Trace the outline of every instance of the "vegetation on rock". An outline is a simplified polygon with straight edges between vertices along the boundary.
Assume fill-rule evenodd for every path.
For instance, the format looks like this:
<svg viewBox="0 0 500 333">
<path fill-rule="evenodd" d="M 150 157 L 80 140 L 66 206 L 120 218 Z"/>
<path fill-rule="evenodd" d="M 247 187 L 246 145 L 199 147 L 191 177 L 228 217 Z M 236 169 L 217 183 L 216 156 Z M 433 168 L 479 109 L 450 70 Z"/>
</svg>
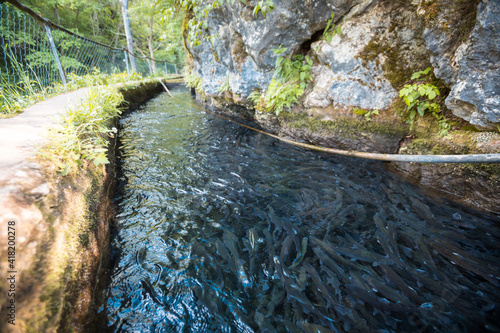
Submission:
<svg viewBox="0 0 500 333">
<path fill-rule="evenodd" d="M 248 97 L 256 103 L 258 108 L 267 111 L 276 113 L 278 116 L 285 108 L 289 108 L 293 104 L 297 103 L 304 93 L 307 86 L 312 80 L 311 71 L 313 62 L 308 56 L 298 55 L 295 55 L 286 57 L 280 56 L 276 59 L 273 78 L 265 94 L 259 96 L 255 92 Z M 280 47 L 272 50 L 275 55 L 280 55 L 287 51 L 287 48 Z"/>
<path fill-rule="evenodd" d="M 408 119 L 407 121 L 410 125 L 410 130 L 413 130 L 415 122 L 415 117 L 418 115 L 422 117 L 427 113 L 431 113 L 439 122 L 439 133 L 442 135 L 447 135 L 450 128 L 450 126 L 445 117 L 440 113 L 441 109 L 440 105 L 436 102 L 432 102 L 440 93 L 439 89 L 434 85 L 430 83 L 423 83 L 430 75 L 431 68 L 429 66 L 427 69 L 414 73 L 411 77 L 412 80 L 420 80 L 415 83 L 406 85 L 399 91 L 399 95 L 403 100 L 407 107 Z"/>
</svg>

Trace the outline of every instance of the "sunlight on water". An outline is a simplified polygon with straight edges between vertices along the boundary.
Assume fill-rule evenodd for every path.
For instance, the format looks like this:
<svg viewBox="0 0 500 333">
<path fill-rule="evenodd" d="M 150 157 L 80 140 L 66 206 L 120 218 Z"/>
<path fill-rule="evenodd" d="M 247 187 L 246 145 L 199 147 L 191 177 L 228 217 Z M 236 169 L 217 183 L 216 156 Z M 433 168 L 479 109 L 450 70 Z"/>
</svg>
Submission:
<svg viewBox="0 0 500 333">
<path fill-rule="evenodd" d="M 434 202 L 414 187 L 385 172 L 378 163 L 321 154 L 290 146 L 180 103 L 163 94 L 121 120 L 121 158 L 122 176 L 118 197 L 117 230 L 113 240 L 113 265 L 110 283 L 103 293 L 105 300 L 100 312 L 112 332 L 404 332 L 476 332 L 484 330 L 498 331 L 500 270 L 498 266 L 500 229 L 497 217 L 484 216 L 447 202 Z M 193 103 L 186 89 L 174 91 L 177 98 Z"/>
</svg>

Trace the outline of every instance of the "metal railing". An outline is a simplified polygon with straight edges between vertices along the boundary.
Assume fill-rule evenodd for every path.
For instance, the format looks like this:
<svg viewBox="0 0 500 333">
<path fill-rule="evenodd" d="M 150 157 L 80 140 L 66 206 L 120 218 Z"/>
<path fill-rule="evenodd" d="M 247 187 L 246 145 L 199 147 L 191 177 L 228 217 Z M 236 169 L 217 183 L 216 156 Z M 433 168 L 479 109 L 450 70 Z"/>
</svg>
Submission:
<svg viewBox="0 0 500 333">
<path fill-rule="evenodd" d="M 15 0 L 8 0 L 13 4 L 0 3 L 0 79 L 3 92 L 10 90 L 15 90 L 19 93 L 26 93 L 26 86 L 35 87 L 39 90 L 52 86 L 56 83 L 61 83 L 65 85 L 70 74 L 81 75 L 90 74 L 96 71 L 107 74 L 121 73 L 127 71 L 130 75 L 130 56 L 136 59 L 137 72 L 144 76 L 149 75 L 177 74 L 180 69 L 178 65 L 132 54 L 123 48 L 114 48 L 78 35 L 39 16 L 28 8 L 20 4 Z"/>
</svg>

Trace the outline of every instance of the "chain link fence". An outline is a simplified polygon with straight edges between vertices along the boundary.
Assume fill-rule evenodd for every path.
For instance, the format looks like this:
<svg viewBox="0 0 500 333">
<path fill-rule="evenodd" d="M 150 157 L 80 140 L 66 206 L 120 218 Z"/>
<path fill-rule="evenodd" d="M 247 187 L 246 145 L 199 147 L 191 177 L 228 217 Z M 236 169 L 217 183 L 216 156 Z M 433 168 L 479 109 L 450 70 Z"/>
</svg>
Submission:
<svg viewBox="0 0 500 333">
<path fill-rule="evenodd" d="M 73 33 L 37 15 L 26 7 L 21 10 L 15 7 L 25 7 L 19 4 L 13 5 L 5 3 L 0 3 L 0 78 L 3 98 L 8 95 L 25 95 L 48 88 L 59 83 L 65 85 L 69 77 L 73 75 L 81 76 L 98 72 L 106 74 L 114 74 L 126 72 L 131 74 L 130 57 L 136 57 L 137 72 L 144 76 L 155 75 L 177 74 L 180 70 L 179 65 L 130 54 L 124 49 L 114 48 L 91 40 Z"/>
</svg>

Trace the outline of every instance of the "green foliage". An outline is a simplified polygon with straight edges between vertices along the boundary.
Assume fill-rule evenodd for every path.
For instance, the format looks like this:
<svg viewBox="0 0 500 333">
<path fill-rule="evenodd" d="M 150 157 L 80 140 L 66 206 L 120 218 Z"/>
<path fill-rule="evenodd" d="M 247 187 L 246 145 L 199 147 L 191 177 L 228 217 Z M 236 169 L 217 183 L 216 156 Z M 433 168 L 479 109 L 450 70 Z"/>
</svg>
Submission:
<svg viewBox="0 0 500 333">
<path fill-rule="evenodd" d="M 266 14 L 273 10 L 274 10 L 274 5 L 273 0 L 260 0 L 254 8 L 254 9 L 253 13 L 256 17 L 259 11 L 260 10 L 264 18 L 265 18 Z"/>
<path fill-rule="evenodd" d="M 193 13 L 193 17 L 188 22 L 188 41 L 191 47 L 195 47 L 201 44 L 202 40 L 210 40 L 212 44 L 215 44 L 215 36 L 211 36 L 208 32 L 208 25 L 207 20 L 209 13 L 215 9 L 220 7 L 220 3 L 219 0 L 215 0 L 209 3 L 207 0 L 180 0 L 179 2 L 181 6 L 185 8 L 186 11 L 190 11 Z M 227 0 L 233 2 L 234 4 L 234 0 Z"/>
<path fill-rule="evenodd" d="M 122 10 L 119 0 L 101 0 L 97 1 L 79 0 L 24 0 L 23 3 L 42 16 L 64 27 L 73 32 L 98 42 L 119 48 L 126 45 L 123 24 Z M 129 2 L 129 15 L 131 27 L 134 38 L 134 46 L 137 54 L 150 56 L 150 45 L 153 50 L 154 58 L 168 61 L 172 63 L 178 63 L 183 62 L 185 56 L 182 44 L 182 28 L 183 12 L 178 9 L 178 0 L 135 0 Z M 62 53 L 61 62 L 66 69 L 68 65 L 75 70 L 74 66 L 81 66 L 85 61 L 77 64 L 73 58 L 65 57 L 64 52 L 76 44 L 84 44 L 82 40 L 76 40 L 63 33 L 53 29 L 53 36 Z M 41 52 L 35 59 L 39 62 L 47 61 L 48 57 L 44 57 Z M 29 37 L 28 34 L 20 33 L 18 38 Z M 34 45 L 42 42 L 31 40 Z M 59 43 L 59 40 L 64 40 L 64 43 Z"/>
<path fill-rule="evenodd" d="M 248 100 L 252 101 L 254 105 L 256 105 L 261 101 L 262 97 L 263 97 L 261 92 L 257 89 L 251 92 L 247 98 Z"/>
<path fill-rule="evenodd" d="M 125 83 L 131 81 L 143 80 L 142 75 L 135 73 L 129 75 L 125 72 L 111 75 L 102 73 L 95 67 L 92 73 L 80 76 L 70 72 L 67 77 L 67 85 L 65 86 L 61 83 L 56 83 L 51 86 L 44 88 L 37 79 L 33 80 L 27 73 L 20 68 L 17 68 L 18 73 L 21 77 L 21 81 L 16 86 L 8 85 L 4 80 L 0 89 L 1 93 L 0 98 L 0 114 L 13 115 L 34 104 L 47 98 L 83 87 L 101 85 L 105 86 L 120 83 Z"/>
<path fill-rule="evenodd" d="M 340 25 L 334 26 L 333 23 L 335 13 L 332 13 L 331 16 L 330 20 L 328 20 L 327 25 L 324 31 L 322 37 L 327 40 L 328 43 L 330 43 L 332 39 L 336 34 L 340 36 L 341 34 L 341 27 Z"/>
<path fill-rule="evenodd" d="M 119 2 L 114 0 L 102 0 L 98 1 L 78 0 L 26 0 L 21 2 L 42 16 L 74 32 L 96 41 L 106 44 L 112 44 L 115 39 L 121 39 L 121 45 L 125 45 L 125 40 L 124 36 L 119 36 L 115 34 L 122 23 L 121 8 Z"/>
<path fill-rule="evenodd" d="M 2 85 L 0 89 L 1 93 L 0 98 L 0 114 L 13 114 L 21 112 L 26 107 L 42 100 L 46 97 L 47 93 L 32 67 L 28 64 L 26 69 L 16 60 L 16 58 L 12 53 L 8 52 L 6 55 L 13 69 L 16 73 L 18 78 L 17 82 L 13 84 L 8 81 L 6 77 L 2 76 Z M 30 75 L 30 71 L 34 78 L 33 80 Z"/>
<path fill-rule="evenodd" d="M 107 156 L 107 151 L 108 137 L 113 138 L 117 132 L 116 128 L 110 128 L 115 118 L 120 115 L 119 105 L 123 103 L 123 97 L 116 87 L 94 87 L 90 89 L 88 98 L 77 107 L 68 111 L 63 117 L 60 125 L 51 131 L 49 144 L 40 152 L 40 156 L 48 159 L 54 162 L 62 175 L 77 171 L 78 167 L 83 165 L 84 161 L 91 161 L 96 165 L 109 163 Z"/>
<path fill-rule="evenodd" d="M 353 108 L 353 113 L 364 116 L 365 117 L 367 121 L 371 121 L 371 117 L 375 115 L 379 115 L 379 111 L 377 110 L 370 110 L 370 111 L 362 109 L 357 108 Z"/>
<path fill-rule="evenodd" d="M 275 71 L 271 82 L 265 94 L 263 102 L 266 111 L 275 112 L 277 116 L 285 107 L 288 108 L 293 104 L 298 102 L 300 98 L 304 93 L 310 81 L 312 81 L 311 71 L 313 62 L 309 57 L 301 55 L 293 55 L 295 56 L 285 58 L 281 56 L 276 59 L 275 66 Z M 288 49 L 280 47 L 272 50 L 275 55 L 281 55 Z"/>
<path fill-rule="evenodd" d="M 184 79 L 184 83 L 185 81 L 186 85 L 195 89 L 197 94 L 204 96 L 205 96 L 205 93 L 203 89 L 203 82 L 202 78 L 195 73 L 195 71 L 188 67 L 186 67 L 183 71 Z"/>
<path fill-rule="evenodd" d="M 408 113 L 408 119 L 407 121 L 410 125 L 410 130 L 413 130 L 417 115 L 423 117 L 426 113 L 430 113 L 439 121 L 439 131 L 442 136 L 447 135 L 449 130 L 450 126 L 442 114 L 440 114 L 440 103 L 432 102 L 440 93 L 439 89 L 435 86 L 429 83 L 418 82 L 413 84 L 407 84 L 400 90 L 399 95 L 402 98 L 406 105 L 406 110 Z M 431 68 L 429 67 L 423 71 L 415 72 L 411 77 L 412 80 L 424 80 L 428 78 Z"/>
<path fill-rule="evenodd" d="M 231 87 L 229 82 L 229 78 L 227 75 L 226 78 L 224 82 L 217 90 L 219 93 L 223 93 L 227 91 L 231 91 Z"/>
<path fill-rule="evenodd" d="M 179 63 L 183 62 L 185 56 L 185 52 L 182 41 L 182 27 L 183 15 L 172 0 L 136 0 L 129 2 L 129 13 L 131 28 L 133 35 L 136 52 L 142 55 L 146 55 L 150 57 L 152 51 L 154 59 L 159 59 L 168 61 L 172 63 Z"/>
</svg>

